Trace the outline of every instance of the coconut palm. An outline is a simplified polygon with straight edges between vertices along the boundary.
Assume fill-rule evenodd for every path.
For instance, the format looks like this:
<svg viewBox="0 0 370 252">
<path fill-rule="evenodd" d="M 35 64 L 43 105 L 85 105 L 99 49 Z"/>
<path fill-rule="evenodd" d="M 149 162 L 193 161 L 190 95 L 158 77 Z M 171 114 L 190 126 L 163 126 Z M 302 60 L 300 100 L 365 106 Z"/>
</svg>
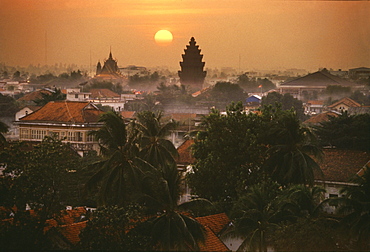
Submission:
<svg viewBox="0 0 370 252">
<path fill-rule="evenodd" d="M 175 164 L 163 166 L 163 169 L 151 172 L 143 181 L 144 186 L 143 191 L 145 194 L 141 200 L 147 208 L 149 216 L 153 216 L 144 223 L 135 229 L 141 229 L 144 234 L 151 237 L 152 241 L 153 247 L 160 250 L 171 251 L 190 251 L 199 250 L 199 245 L 205 238 L 204 227 L 193 218 L 190 215 L 188 211 L 191 204 L 188 202 L 178 206 L 180 177 Z M 198 200 L 193 202 L 197 205 L 202 204 L 205 208 L 212 204 L 206 200 Z"/>
<path fill-rule="evenodd" d="M 268 157 L 264 164 L 265 171 L 276 181 L 282 185 L 286 185 L 291 183 L 312 185 L 314 180 L 314 172 L 322 173 L 320 167 L 312 157 L 321 158 L 322 152 L 315 143 L 315 137 L 308 128 L 302 127 L 294 112 L 290 111 L 286 111 L 276 118 L 267 134 L 270 147 L 267 153 Z"/>
<path fill-rule="evenodd" d="M 321 209 L 322 205 L 321 203 L 323 199 L 325 191 L 322 187 L 316 186 L 310 187 L 306 185 L 300 184 L 292 185 L 284 190 L 281 196 L 280 207 L 288 210 L 298 216 L 306 217 L 313 217 L 318 215 Z"/>
<path fill-rule="evenodd" d="M 362 176 L 356 175 L 351 181 L 359 185 L 357 186 L 347 187 L 343 189 L 341 193 L 345 194 L 345 197 L 339 199 L 339 214 L 345 214 L 345 216 L 342 220 L 341 223 L 349 233 L 354 240 L 356 244 L 360 250 L 370 250 L 370 244 L 369 240 L 370 236 L 370 170 L 368 167 L 364 167 L 363 170 L 364 172 Z"/>
<path fill-rule="evenodd" d="M 90 191 L 94 188 L 99 188 L 98 198 L 98 202 L 103 205 L 110 204 L 124 205 L 133 194 L 132 189 L 130 193 L 129 189 L 135 188 L 135 182 L 142 168 L 151 166 L 149 164 L 137 157 L 138 151 L 138 147 L 134 144 L 135 134 L 128 131 L 124 122 L 121 116 L 114 112 L 110 111 L 102 115 L 99 121 L 103 123 L 103 126 L 98 130 L 90 132 L 99 142 L 101 152 L 103 156 L 103 160 L 97 162 L 92 165 L 98 171 L 88 180 L 87 187 Z"/>
<path fill-rule="evenodd" d="M 233 230 L 229 233 L 232 236 L 240 237 L 244 240 L 237 251 L 267 251 L 267 247 L 269 243 L 269 240 L 281 221 L 288 220 L 290 216 L 280 211 L 278 207 L 279 200 L 278 196 L 281 192 L 281 189 L 278 184 L 269 181 L 258 184 L 256 184 L 248 188 L 246 194 L 238 200 L 234 206 L 232 213 L 232 217 L 235 225 Z"/>
<path fill-rule="evenodd" d="M 140 148 L 139 156 L 157 168 L 162 165 L 174 163 L 176 158 L 178 154 L 176 149 L 172 142 L 166 138 L 169 134 L 171 129 L 175 128 L 177 124 L 172 120 L 166 123 L 162 124 L 162 115 L 160 112 L 156 114 L 147 110 L 142 112 L 138 113 L 134 126 L 139 133 L 137 137 L 137 141 Z"/>
</svg>

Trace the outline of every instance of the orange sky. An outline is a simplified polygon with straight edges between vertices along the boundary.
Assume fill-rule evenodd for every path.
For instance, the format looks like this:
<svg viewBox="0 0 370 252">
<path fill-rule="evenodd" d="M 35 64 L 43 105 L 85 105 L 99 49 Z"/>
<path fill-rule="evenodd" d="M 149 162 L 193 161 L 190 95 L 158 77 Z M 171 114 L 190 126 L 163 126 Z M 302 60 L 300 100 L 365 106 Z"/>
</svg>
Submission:
<svg viewBox="0 0 370 252">
<path fill-rule="evenodd" d="M 89 65 L 91 55 L 91 63 L 95 66 L 98 60 L 102 61 L 108 57 L 110 45 L 119 66 L 136 65 L 151 67 L 156 66 L 167 66 L 171 69 L 178 70 L 183 50 L 193 35 L 202 50 L 206 67 L 217 68 L 228 66 L 243 70 L 265 69 L 302 68 L 309 70 L 316 70 L 320 67 L 348 69 L 363 66 L 370 67 L 370 1 L 345 1 L 239 0 L 57 0 L 0 0 L 0 62 L 9 65 L 49 64 L 62 63 L 84 65 Z M 162 29 L 168 29 L 173 33 L 174 39 L 171 45 L 165 47 L 156 45 L 153 34 Z"/>
</svg>

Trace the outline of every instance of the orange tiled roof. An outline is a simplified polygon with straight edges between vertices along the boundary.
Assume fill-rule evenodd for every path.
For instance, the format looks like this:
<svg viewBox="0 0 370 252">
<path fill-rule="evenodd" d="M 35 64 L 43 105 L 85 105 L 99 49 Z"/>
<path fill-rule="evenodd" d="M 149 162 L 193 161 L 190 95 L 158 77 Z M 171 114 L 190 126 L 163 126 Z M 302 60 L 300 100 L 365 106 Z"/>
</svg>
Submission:
<svg viewBox="0 0 370 252">
<path fill-rule="evenodd" d="M 50 91 L 43 89 L 39 90 L 37 90 L 25 95 L 17 100 L 18 101 L 33 101 L 38 99 L 42 99 L 42 93 L 47 94 L 49 94 L 50 96 L 51 92 Z"/>
<path fill-rule="evenodd" d="M 326 149 L 324 149 L 324 160 L 319 163 L 324 175 L 324 177 L 317 174 L 315 175 L 315 179 L 336 182 L 348 182 L 357 172 L 361 170 L 364 165 L 370 160 L 370 153 L 362 151 L 352 150 Z"/>
<path fill-rule="evenodd" d="M 305 121 L 304 120 L 304 124 L 320 124 L 318 123 L 329 121 L 329 116 L 336 117 L 339 115 L 337 113 L 331 112 L 325 112 L 317 115 L 315 115 Z"/>
<path fill-rule="evenodd" d="M 342 104 L 343 104 L 349 107 L 361 107 L 361 104 L 360 104 L 348 97 L 346 97 L 328 106 L 330 108 L 336 107 L 337 105 Z"/>
<path fill-rule="evenodd" d="M 133 118 L 133 117 L 135 113 L 135 111 L 121 111 L 121 116 L 124 118 Z"/>
<path fill-rule="evenodd" d="M 209 227 L 205 227 L 206 234 L 206 238 L 204 243 L 199 244 L 200 250 L 201 251 L 230 251 L 226 246 L 214 233 Z"/>
<path fill-rule="evenodd" d="M 224 227 L 230 223 L 231 221 L 228 216 L 224 213 L 219 213 L 221 214 L 208 215 L 210 216 L 197 217 L 196 220 L 201 224 L 206 227 L 208 227 L 216 234 L 220 233 Z"/>
<path fill-rule="evenodd" d="M 63 101 L 53 101 L 48 103 L 44 106 L 38 110 L 20 119 L 20 121 L 49 121 L 56 122 L 79 123 L 84 123 L 97 122 L 100 115 L 104 112 L 87 102 Z"/>
<path fill-rule="evenodd" d="M 92 100 L 93 99 L 106 98 L 119 98 L 120 96 L 120 95 L 108 89 L 91 89 L 90 91 Z"/>
<path fill-rule="evenodd" d="M 307 101 L 307 104 L 314 105 L 323 105 L 324 103 L 324 101 L 320 100 L 311 100 Z"/>
<path fill-rule="evenodd" d="M 196 114 L 194 113 L 173 113 L 169 115 L 171 116 L 171 118 L 177 121 L 182 122 L 186 121 L 190 119 L 194 119 L 196 118 Z"/>
<path fill-rule="evenodd" d="M 179 156 L 178 155 L 177 162 L 179 164 L 191 164 L 195 162 L 195 159 L 192 157 L 191 152 L 191 146 L 194 142 L 194 140 L 190 140 L 192 139 L 188 140 L 187 140 L 183 143 L 177 148 Z"/>
<path fill-rule="evenodd" d="M 58 229 L 61 234 L 71 243 L 73 244 L 77 244 L 80 240 L 80 238 L 79 236 L 81 231 L 86 227 L 87 221 L 81 221 L 83 222 L 74 223 L 66 225 L 59 226 Z"/>
</svg>

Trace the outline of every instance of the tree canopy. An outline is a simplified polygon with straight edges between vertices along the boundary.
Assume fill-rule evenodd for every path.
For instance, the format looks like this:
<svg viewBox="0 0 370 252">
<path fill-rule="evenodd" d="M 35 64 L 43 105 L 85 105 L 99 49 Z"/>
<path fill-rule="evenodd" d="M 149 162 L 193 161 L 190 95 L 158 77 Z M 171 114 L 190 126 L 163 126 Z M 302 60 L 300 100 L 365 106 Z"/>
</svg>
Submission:
<svg viewBox="0 0 370 252">
<path fill-rule="evenodd" d="M 342 149 L 352 149 L 370 151 L 370 114 L 364 114 L 350 115 L 346 112 L 343 112 L 342 114 L 336 117 L 334 116 L 329 116 L 329 121 L 322 122 L 317 126 L 313 128 L 318 137 L 321 145 L 326 146 L 330 146 Z"/>
</svg>

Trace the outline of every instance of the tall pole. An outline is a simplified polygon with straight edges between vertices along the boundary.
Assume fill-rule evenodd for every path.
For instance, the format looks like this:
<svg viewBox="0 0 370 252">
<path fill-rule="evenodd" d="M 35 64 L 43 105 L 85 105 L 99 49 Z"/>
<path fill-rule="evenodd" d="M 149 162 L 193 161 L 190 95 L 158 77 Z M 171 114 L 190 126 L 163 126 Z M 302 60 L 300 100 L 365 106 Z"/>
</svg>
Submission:
<svg viewBox="0 0 370 252">
<path fill-rule="evenodd" d="M 45 65 L 47 65 L 47 31 L 45 31 Z"/>
</svg>

